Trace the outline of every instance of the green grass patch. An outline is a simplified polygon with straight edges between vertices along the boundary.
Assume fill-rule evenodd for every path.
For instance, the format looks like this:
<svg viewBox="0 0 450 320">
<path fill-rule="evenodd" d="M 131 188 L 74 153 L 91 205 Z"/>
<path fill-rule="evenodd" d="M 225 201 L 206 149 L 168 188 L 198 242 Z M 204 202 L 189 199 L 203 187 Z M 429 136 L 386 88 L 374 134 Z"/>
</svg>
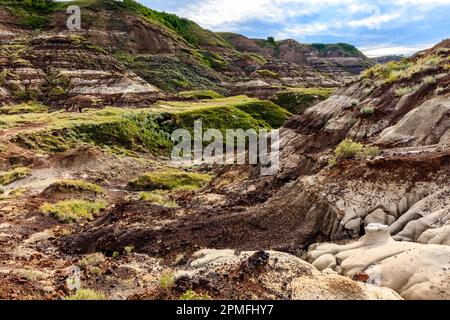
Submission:
<svg viewBox="0 0 450 320">
<path fill-rule="evenodd" d="M 153 192 L 141 192 L 139 195 L 139 199 L 142 201 L 150 202 L 156 204 L 166 207 L 171 208 L 175 208 L 179 207 L 178 203 L 174 201 L 168 199 L 166 194 L 163 192 L 159 192 L 155 191 Z"/>
<path fill-rule="evenodd" d="M 277 73 L 270 70 L 261 69 L 256 71 L 257 74 L 263 77 L 270 78 L 279 79 L 280 77 L 281 76 Z"/>
<path fill-rule="evenodd" d="M 88 109 L 81 113 L 68 113 L 64 112 L 3 115 L 0 119 L 0 129 L 8 129 L 32 124 L 34 128 L 27 129 L 11 138 L 12 141 L 24 147 L 43 152 L 62 152 L 72 148 L 82 143 L 89 143 L 106 149 L 139 152 L 151 152 L 155 154 L 166 155 L 174 144 L 170 141 L 170 135 L 174 129 L 185 128 L 192 132 L 195 120 L 202 120 L 204 129 L 220 129 L 224 134 L 227 129 L 268 129 L 280 127 L 290 117 L 290 113 L 278 106 L 270 102 L 243 96 L 236 97 L 190 101 L 163 101 L 144 109 L 108 108 L 100 110 Z"/>
<path fill-rule="evenodd" d="M 271 101 L 292 113 L 293 114 L 301 114 L 316 103 L 323 101 L 327 99 L 334 93 L 335 89 L 331 88 L 290 88 L 274 95 L 271 99 Z"/>
<path fill-rule="evenodd" d="M 51 204 L 47 203 L 42 205 L 40 209 L 42 213 L 48 215 L 52 215 L 58 220 L 63 223 L 68 223 L 77 222 L 81 220 L 86 220 L 90 221 L 94 219 L 100 212 L 106 208 L 106 202 L 102 201 L 98 201 L 94 202 L 82 200 L 66 200 L 64 201 L 60 201 L 55 204 Z"/>
<path fill-rule="evenodd" d="M 61 180 L 54 183 L 50 186 L 60 188 L 87 192 L 91 192 L 97 195 L 103 194 L 104 192 L 103 188 L 95 184 L 87 182 L 83 180 L 76 180 L 64 179 L 66 180 Z"/>
<path fill-rule="evenodd" d="M 360 57 L 364 55 L 357 49 L 357 48 L 352 45 L 345 43 L 330 44 L 320 43 L 314 43 L 310 45 L 319 51 L 320 54 L 324 54 L 336 52 L 341 52 L 345 54 L 347 56 L 351 56 Z"/>
<path fill-rule="evenodd" d="M 170 170 L 150 172 L 143 175 L 136 179 L 129 182 L 129 186 L 134 190 L 139 191 L 166 190 L 196 190 L 201 188 L 207 184 L 211 179 L 211 175 L 188 172 L 172 169 Z"/>
<path fill-rule="evenodd" d="M 108 300 L 107 296 L 103 293 L 94 290 L 88 289 L 78 289 L 75 293 L 69 296 L 65 297 L 65 300 L 97 300 L 95 301 L 104 300 Z"/>
<path fill-rule="evenodd" d="M 272 102 L 268 101 L 255 101 L 253 102 L 247 102 L 240 104 L 236 105 L 236 108 L 249 114 L 255 119 L 259 121 L 263 127 L 267 125 L 272 128 L 278 128 L 282 126 L 292 115 L 290 112 L 282 108 L 276 104 Z"/>
<path fill-rule="evenodd" d="M 176 128 L 185 128 L 193 130 L 195 120 L 202 120 L 204 129 L 218 129 L 224 133 L 228 129 L 240 128 L 245 130 L 252 129 L 257 130 L 261 128 L 279 128 L 292 115 L 277 105 L 268 101 L 261 100 L 244 96 L 237 96 L 221 99 L 216 99 L 194 102 L 161 102 L 150 108 L 156 112 L 168 112 L 174 116 Z"/>
<path fill-rule="evenodd" d="M 362 73 L 362 79 L 367 79 L 378 80 L 382 83 L 394 83 L 402 79 L 411 79 L 414 75 L 436 69 L 445 61 L 443 57 L 438 54 L 432 54 L 423 56 L 415 60 L 409 59 L 404 59 L 399 62 L 392 61 L 385 64 L 380 64 L 368 69 Z"/>
<path fill-rule="evenodd" d="M 11 106 L 6 106 L 0 107 L 0 114 L 9 115 L 19 114 L 30 113 L 44 113 L 48 112 L 48 107 L 42 104 L 35 102 L 29 102 L 27 103 L 22 103 L 17 105 Z"/>
<path fill-rule="evenodd" d="M 91 110 L 81 114 L 61 112 L 41 115 L 35 114 L 16 116 L 4 116 L 0 122 L 0 126 L 8 128 L 29 123 L 43 123 L 43 129 L 20 133 L 14 137 L 13 141 L 28 148 L 48 152 L 59 152 L 67 150 L 82 142 L 94 144 L 103 147 L 118 147 L 136 151 L 149 151 L 157 153 L 165 153 L 171 146 L 168 134 L 160 129 L 157 119 L 158 115 L 151 112 L 147 109 L 136 110 L 115 108 L 107 108 L 102 110 Z"/>
<path fill-rule="evenodd" d="M 187 291 L 183 293 L 180 297 L 180 300 L 192 300 L 190 301 L 199 300 L 211 300 L 211 297 L 207 294 L 199 294 L 192 290 L 187 290 Z"/>
<path fill-rule="evenodd" d="M 6 172 L 0 172 L 0 185 L 4 186 L 12 183 L 16 181 L 24 178 L 28 176 L 31 172 L 32 171 L 28 168 L 23 167 L 19 167 Z"/>
<path fill-rule="evenodd" d="M 194 91 L 188 91 L 180 92 L 179 95 L 184 98 L 189 99 L 216 99 L 223 98 L 225 97 L 212 90 L 196 90 Z"/>
</svg>

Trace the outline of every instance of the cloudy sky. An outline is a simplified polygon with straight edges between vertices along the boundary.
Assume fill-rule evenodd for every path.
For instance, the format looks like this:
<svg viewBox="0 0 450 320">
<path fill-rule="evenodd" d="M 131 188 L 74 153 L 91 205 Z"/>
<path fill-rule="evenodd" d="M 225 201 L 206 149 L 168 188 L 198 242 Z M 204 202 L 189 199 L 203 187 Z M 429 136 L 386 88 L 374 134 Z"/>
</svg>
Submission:
<svg viewBox="0 0 450 320">
<path fill-rule="evenodd" d="M 322 42 L 326 43 L 347 42 L 355 45 L 371 57 L 392 54 L 409 54 L 429 47 L 446 38 L 450 38 L 450 0 L 381 0 L 377 1 L 361 0 L 188 0 L 138 0 L 152 9 L 174 13 L 192 19 L 204 27 L 214 31 L 228 31 L 240 33 L 250 37 L 265 38 L 272 35 L 277 39 L 293 38 L 301 42 L 312 43 Z"/>
</svg>

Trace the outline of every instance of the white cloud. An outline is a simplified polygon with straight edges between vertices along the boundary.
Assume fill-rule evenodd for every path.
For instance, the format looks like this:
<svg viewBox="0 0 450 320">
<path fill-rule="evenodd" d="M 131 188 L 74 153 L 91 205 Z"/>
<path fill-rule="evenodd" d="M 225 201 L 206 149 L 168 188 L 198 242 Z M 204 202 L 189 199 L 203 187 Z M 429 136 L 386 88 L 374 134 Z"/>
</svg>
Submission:
<svg viewBox="0 0 450 320">
<path fill-rule="evenodd" d="M 401 15 L 406 21 L 411 15 L 402 15 L 407 12 L 413 15 L 424 11 L 428 11 L 439 6 L 450 5 L 450 0 L 380 0 L 376 1 L 370 0 L 194 0 L 185 5 L 180 5 L 178 14 L 193 19 L 205 27 L 216 29 L 223 29 L 229 26 L 244 23 L 253 20 L 282 23 L 291 18 L 309 16 L 313 14 L 318 14 L 317 20 L 323 19 L 323 15 L 338 11 L 346 13 L 349 17 L 350 25 L 356 27 L 366 27 L 371 28 L 375 25 L 389 22 Z M 351 16 L 362 13 L 367 15 L 358 19 Z M 327 23 L 323 21 L 315 21 L 312 23 Z"/>
<path fill-rule="evenodd" d="M 362 19 L 358 20 L 352 20 L 348 22 L 348 25 L 352 27 L 365 27 L 369 29 L 379 29 L 383 26 L 382 25 L 398 18 L 401 16 L 399 13 L 388 14 L 382 15 L 375 13 L 374 15 L 367 18 Z"/>
<path fill-rule="evenodd" d="M 328 30 L 329 26 L 325 24 L 319 23 L 313 23 L 311 24 L 303 25 L 299 25 L 294 27 L 285 29 L 283 33 L 287 35 L 294 36 L 300 36 L 298 37 L 305 36 L 314 35 L 322 33 Z"/>
<path fill-rule="evenodd" d="M 242 23 L 254 20 L 282 23 L 290 18 L 299 17 L 304 17 L 315 13 L 319 13 L 326 8 L 330 6 L 343 5 L 348 5 L 356 2 L 360 0 L 262 0 L 198 0 L 180 8 L 177 13 L 187 17 L 201 24 L 202 26 L 214 29 L 222 29 L 230 25 Z"/>
<path fill-rule="evenodd" d="M 381 45 L 380 46 L 360 48 L 361 51 L 367 56 L 372 58 L 377 57 L 393 55 L 404 55 L 408 56 L 420 51 L 430 48 L 434 45 L 432 44 L 423 44 L 415 46 L 402 46 L 390 45 Z"/>
</svg>

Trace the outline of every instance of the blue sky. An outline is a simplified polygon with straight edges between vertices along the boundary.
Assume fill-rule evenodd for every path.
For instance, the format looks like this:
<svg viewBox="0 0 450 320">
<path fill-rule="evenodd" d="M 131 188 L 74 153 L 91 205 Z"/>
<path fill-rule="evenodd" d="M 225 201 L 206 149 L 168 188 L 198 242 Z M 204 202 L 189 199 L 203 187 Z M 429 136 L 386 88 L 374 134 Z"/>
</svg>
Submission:
<svg viewBox="0 0 450 320">
<path fill-rule="evenodd" d="M 265 38 L 272 35 L 277 39 L 293 38 L 301 42 L 310 43 L 322 42 L 326 43 L 347 42 L 355 45 L 369 56 L 378 56 L 392 54 L 409 54 L 430 47 L 444 39 L 450 37 L 450 0 L 381 0 L 377 1 L 361 0 L 188 0 L 138 0 L 152 9 L 174 13 L 192 19 L 204 27 L 214 31 L 227 31 L 240 33 L 250 37 Z"/>
</svg>

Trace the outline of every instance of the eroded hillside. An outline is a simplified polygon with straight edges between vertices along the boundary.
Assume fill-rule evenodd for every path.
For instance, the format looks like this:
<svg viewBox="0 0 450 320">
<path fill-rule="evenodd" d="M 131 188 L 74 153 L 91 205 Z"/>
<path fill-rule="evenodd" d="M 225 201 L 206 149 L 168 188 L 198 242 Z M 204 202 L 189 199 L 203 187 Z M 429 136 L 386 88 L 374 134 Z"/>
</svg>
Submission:
<svg viewBox="0 0 450 320">
<path fill-rule="evenodd" d="M 450 99 L 450 44 L 448 40 L 410 58 L 368 68 L 357 79 L 346 69 L 356 73 L 372 63 L 349 45 L 303 45 L 289 41 L 276 42 L 248 39 L 238 35 L 210 33 L 192 22 L 144 8 L 133 1 L 82 1 L 83 30 L 75 33 L 65 30 L 64 6 L 24 7 L 1 1 L 2 41 L 0 52 L 0 299 L 404 299 L 446 299 L 450 297 L 449 249 L 450 241 Z M 207 165 L 178 166 L 169 161 L 172 131 L 192 128 L 195 120 L 202 120 L 206 128 L 278 129 L 281 137 L 280 170 L 275 176 L 261 176 L 261 167 L 246 165 Z M 78 291 L 68 279 L 81 283 Z M 327 88 L 309 87 L 313 82 Z M 345 80 L 350 81 L 334 91 Z"/>
</svg>

